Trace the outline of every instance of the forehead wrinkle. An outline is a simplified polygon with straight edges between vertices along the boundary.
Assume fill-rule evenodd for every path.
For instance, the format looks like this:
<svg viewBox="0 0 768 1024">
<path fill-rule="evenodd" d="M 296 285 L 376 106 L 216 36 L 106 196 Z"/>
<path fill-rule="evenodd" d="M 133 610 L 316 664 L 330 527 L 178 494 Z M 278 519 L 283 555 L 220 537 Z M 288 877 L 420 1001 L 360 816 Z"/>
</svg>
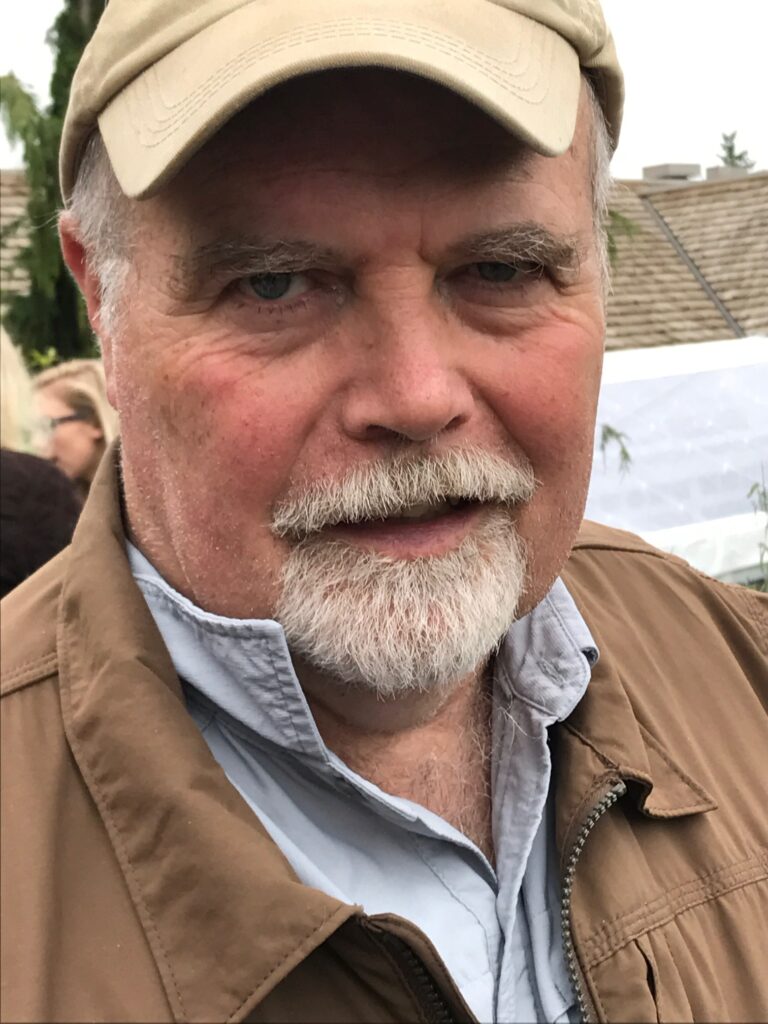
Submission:
<svg viewBox="0 0 768 1024">
<path fill-rule="evenodd" d="M 447 139 L 443 145 L 429 147 L 429 152 L 419 152 L 418 138 L 398 147 L 402 152 L 393 152 L 390 138 L 383 140 L 384 148 L 373 161 L 376 145 L 361 145 L 353 129 L 333 143 L 326 137 L 319 140 L 319 148 L 302 136 L 284 146 L 253 138 L 253 133 L 236 132 L 214 136 L 182 171 L 177 181 L 188 179 L 186 191 L 196 197 L 215 193 L 217 183 L 249 166 L 257 169 L 254 180 L 263 185 L 299 178 L 306 174 L 353 175 L 395 184 L 407 188 L 416 177 L 455 178 L 462 182 L 483 179 L 512 170 L 524 178 L 532 178 L 531 166 L 538 156 L 529 146 L 488 122 L 484 125 L 493 132 L 493 138 Z M 341 156 L 346 148 L 349 155 Z"/>
<path fill-rule="evenodd" d="M 437 151 L 391 168 L 371 166 L 370 154 L 364 154 L 366 166 L 354 166 L 354 160 L 341 162 L 335 153 L 333 165 L 299 167 L 295 165 L 271 172 L 256 161 L 255 181 L 265 184 L 275 181 L 284 183 L 302 175 L 335 176 L 350 174 L 364 190 L 365 183 L 388 182 L 398 192 L 412 188 L 421 191 L 428 186 L 434 199 L 444 192 L 460 191 L 475 182 L 486 185 L 495 180 L 502 185 L 514 180 L 535 181 L 537 161 L 542 158 L 527 146 L 510 139 L 505 143 L 487 143 L 479 147 L 468 143 L 450 144 Z M 338 252 L 311 241 L 225 235 L 226 225 L 221 225 L 221 234 L 185 252 L 172 254 L 171 290 L 180 295 L 223 269 L 239 268 L 250 273 L 307 269 L 311 267 L 334 267 L 345 260 Z M 573 267 L 579 260 L 578 246 L 573 238 L 558 237 L 540 225 L 529 222 L 478 234 L 468 241 L 452 247 L 480 259 L 537 258 L 565 267 Z M 233 160 L 200 162 L 185 191 L 187 200 L 200 192 L 199 183 L 223 176 L 237 167 Z M 202 189 L 202 196 L 217 193 L 217 210 L 222 209 L 221 190 Z M 206 218 L 201 215 L 201 206 L 195 203 L 197 226 L 205 228 Z M 209 159 L 222 151 L 219 147 L 208 152 Z M 226 191 L 233 197 L 238 191 L 232 188 Z M 427 186 L 424 178 L 432 178 L 431 185 Z M 238 159 L 241 165 L 245 162 L 241 153 Z"/>
<path fill-rule="evenodd" d="M 284 240 L 221 238 L 203 243 L 185 254 L 177 253 L 171 257 L 174 269 L 169 284 L 173 293 L 182 296 L 204 280 L 224 270 L 254 273 L 276 273 L 338 266 L 345 261 L 344 253 L 308 240 Z M 563 270 L 576 270 L 581 260 L 583 246 L 576 235 L 558 234 L 534 222 L 522 222 L 466 236 L 453 244 L 441 258 L 472 261 L 508 261 L 535 260 Z"/>
<path fill-rule="evenodd" d="M 450 150 L 440 154 L 407 163 L 395 168 L 356 166 L 352 163 L 337 163 L 321 166 L 310 163 L 303 167 L 293 164 L 289 167 L 272 171 L 259 170 L 253 181 L 253 187 L 284 185 L 307 178 L 316 179 L 329 178 L 335 186 L 345 177 L 352 179 L 357 190 L 367 182 L 373 190 L 380 186 L 394 193 L 436 188 L 449 193 L 475 184 L 479 185 L 497 181 L 502 184 L 514 178 L 526 181 L 535 180 L 535 174 L 531 168 L 529 158 L 504 161 L 497 154 L 495 159 L 483 161 L 475 154 L 470 155 L 466 161 L 449 163 Z M 209 187 L 196 187 L 192 195 L 203 197 L 220 192 L 222 177 L 215 186 L 212 175 L 206 175 Z M 204 198 L 201 204 L 193 203 L 197 216 L 206 205 Z M 221 197 L 211 201 L 217 211 L 222 209 Z M 216 170 L 220 175 L 222 169 L 220 165 Z"/>
</svg>

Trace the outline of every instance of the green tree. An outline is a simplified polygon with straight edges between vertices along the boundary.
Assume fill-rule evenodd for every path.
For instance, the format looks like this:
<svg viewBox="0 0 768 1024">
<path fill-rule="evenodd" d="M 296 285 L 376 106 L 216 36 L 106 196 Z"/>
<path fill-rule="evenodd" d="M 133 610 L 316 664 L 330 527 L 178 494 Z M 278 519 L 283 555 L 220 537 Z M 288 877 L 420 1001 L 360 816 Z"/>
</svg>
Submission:
<svg viewBox="0 0 768 1024">
<path fill-rule="evenodd" d="M 615 268 L 619 258 L 619 239 L 623 237 L 630 241 L 636 236 L 639 230 L 638 224 L 630 218 L 614 209 L 609 209 L 606 227 L 606 240 L 608 257 L 611 268 Z M 600 438 L 598 445 L 605 464 L 609 447 L 615 445 L 618 451 L 618 466 L 620 475 L 625 475 L 631 467 L 632 459 L 630 451 L 627 444 L 628 436 L 607 423 L 599 424 Z"/>
<path fill-rule="evenodd" d="M 609 209 L 606 227 L 607 250 L 610 266 L 615 267 L 619 257 L 618 248 L 618 241 L 622 236 L 630 240 L 635 237 L 639 229 L 637 224 L 630 218 L 613 209 Z"/>
<path fill-rule="evenodd" d="M 629 471 L 632 461 L 631 454 L 626 442 L 629 440 L 629 436 L 606 423 L 602 423 L 600 427 L 600 435 L 599 448 L 605 465 L 609 446 L 615 444 L 618 450 L 619 462 L 619 472 L 622 476 Z"/>
<path fill-rule="evenodd" d="M 746 170 L 750 170 L 755 166 L 754 161 L 750 159 L 746 150 L 737 152 L 735 139 L 737 134 L 735 131 L 731 133 L 722 133 L 720 160 L 724 166 L 729 167 L 745 168 Z"/>
<path fill-rule="evenodd" d="M 767 517 L 763 537 L 758 546 L 758 551 L 761 579 L 750 585 L 755 589 L 768 593 L 768 519 Z M 753 484 L 748 493 L 748 497 L 751 501 L 756 513 L 762 512 L 768 516 L 768 488 L 766 484 L 764 469 L 761 465 L 761 481 Z"/>
<path fill-rule="evenodd" d="M 4 319 L 9 331 L 30 360 L 34 353 L 54 346 L 61 360 L 95 354 L 95 343 L 80 295 L 61 258 L 56 225 L 60 200 L 58 186 L 58 151 L 70 83 L 81 54 L 94 29 L 103 5 L 89 0 L 66 0 L 45 40 L 55 53 L 50 103 L 44 110 L 13 73 L 0 77 L 0 111 L 10 141 L 21 143 L 29 194 L 25 215 L 5 229 L 10 232 L 24 226 L 30 241 L 17 258 L 30 279 L 29 292 L 10 297 Z"/>
</svg>

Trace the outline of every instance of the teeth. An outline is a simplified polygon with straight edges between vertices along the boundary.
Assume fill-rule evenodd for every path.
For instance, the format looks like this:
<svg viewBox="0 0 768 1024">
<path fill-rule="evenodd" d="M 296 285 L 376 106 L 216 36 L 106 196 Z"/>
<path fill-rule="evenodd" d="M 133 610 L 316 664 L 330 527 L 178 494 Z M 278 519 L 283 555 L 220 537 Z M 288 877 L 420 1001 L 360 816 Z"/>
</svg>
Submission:
<svg viewBox="0 0 768 1024">
<path fill-rule="evenodd" d="M 424 502 L 416 503 L 404 509 L 392 512 L 383 518 L 413 520 L 436 518 L 448 514 L 451 510 L 464 505 L 465 499 L 457 497 L 449 497 L 437 502 Z M 348 521 L 354 524 L 354 519 Z"/>
<path fill-rule="evenodd" d="M 410 506 L 408 509 L 399 512 L 398 517 L 406 519 L 415 519 L 435 516 L 446 513 L 452 506 L 450 502 L 443 501 L 438 504 L 422 503 Z"/>
</svg>

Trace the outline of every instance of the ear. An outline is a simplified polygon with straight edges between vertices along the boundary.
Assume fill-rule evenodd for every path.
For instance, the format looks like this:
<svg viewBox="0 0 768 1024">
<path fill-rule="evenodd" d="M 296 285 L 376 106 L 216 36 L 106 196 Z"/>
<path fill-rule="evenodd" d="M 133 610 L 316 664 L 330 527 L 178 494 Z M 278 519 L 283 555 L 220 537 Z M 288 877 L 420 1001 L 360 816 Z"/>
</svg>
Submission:
<svg viewBox="0 0 768 1024">
<path fill-rule="evenodd" d="M 70 212 L 65 210 L 59 217 L 59 234 L 63 258 L 81 291 L 85 301 L 90 324 L 100 343 L 107 386 L 107 395 L 111 405 L 115 406 L 112 366 L 112 337 L 102 329 L 101 318 L 101 292 L 99 280 L 91 268 L 88 255 L 80 239 L 79 226 Z"/>
<path fill-rule="evenodd" d="M 85 299 L 89 320 L 96 334 L 99 335 L 100 291 L 98 281 L 90 269 L 88 257 L 84 247 L 80 240 L 78 226 L 71 213 L 65 210 L 59 217 L 59 233 L 63 258 L 80 289 Z"/>
</svg>

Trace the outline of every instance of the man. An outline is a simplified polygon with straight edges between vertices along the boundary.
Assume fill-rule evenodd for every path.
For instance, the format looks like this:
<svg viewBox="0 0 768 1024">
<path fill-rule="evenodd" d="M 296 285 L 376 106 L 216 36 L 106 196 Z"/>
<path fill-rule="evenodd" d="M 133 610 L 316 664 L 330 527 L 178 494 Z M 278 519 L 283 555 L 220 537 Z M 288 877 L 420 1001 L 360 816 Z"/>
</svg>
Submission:
<svg viewBox="0 0 768 1024">
<path fill-rule="evenodd" d="M 111 0 L 75 78 L 62 146 L 62 245 L 101 341 L 111 400 L 121 415 L 121 450 L 103 464 L 71 548 L 23 587 L 6 607 L 6 692 L 5 1016 L 22 1020 L 505 1021 L 759 1019 L 768 999 L 759 950 L 766 909 L 765 817 L 759 796 L 759 751 L 765 749 L 765 602 L 755 594 L 714 583 L 627 535 L 580 524 L 589 474 L 604 329 L 604 262 L 600 228 L 609 145 L 620 129 L 621 74 L 597 3 L 548 0 L 276 2 Z"/>
</svg>

